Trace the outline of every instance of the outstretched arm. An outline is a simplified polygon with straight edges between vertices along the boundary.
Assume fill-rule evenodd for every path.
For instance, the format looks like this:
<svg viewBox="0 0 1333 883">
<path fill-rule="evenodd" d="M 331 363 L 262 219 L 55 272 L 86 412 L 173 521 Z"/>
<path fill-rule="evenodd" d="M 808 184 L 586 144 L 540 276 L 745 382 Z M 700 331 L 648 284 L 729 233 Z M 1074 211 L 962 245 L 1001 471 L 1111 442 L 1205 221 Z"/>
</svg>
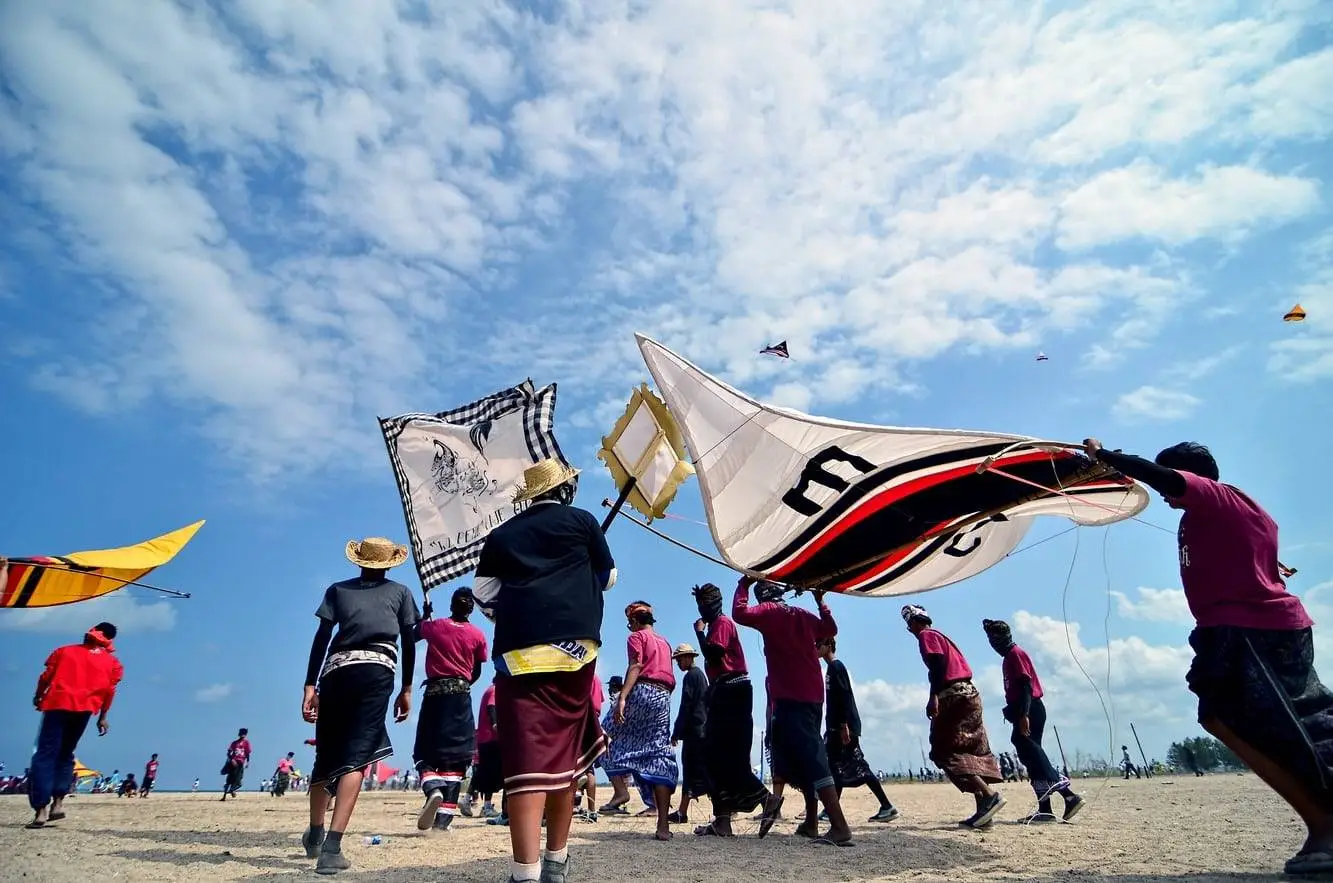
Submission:
<svg viewBox="0 0 1333 883">
<path fill-rule="evenodd" d="M 1167 497 L 1176 498 L 1183 496 L 1186 492 L 1186 483 L 1184 477 L 1175 470 L 1167 468 L 1141 457 L 1116 451 L 1108 451 L 1096 439 L 1087 439 L 1084 444 L 1089 456 L 1114 468 L 1130 478 L 1140 481 Z"/>
<path fill-rule="evenodd" d="M 738 582 L 733 599 L 732 612 L 732 617 L 734 621 L 741 624 L 753 626 L 760 617 L 749 607 L 749 587 L 753 581 L 749 576 L 742 576 Z"/>
</svg>

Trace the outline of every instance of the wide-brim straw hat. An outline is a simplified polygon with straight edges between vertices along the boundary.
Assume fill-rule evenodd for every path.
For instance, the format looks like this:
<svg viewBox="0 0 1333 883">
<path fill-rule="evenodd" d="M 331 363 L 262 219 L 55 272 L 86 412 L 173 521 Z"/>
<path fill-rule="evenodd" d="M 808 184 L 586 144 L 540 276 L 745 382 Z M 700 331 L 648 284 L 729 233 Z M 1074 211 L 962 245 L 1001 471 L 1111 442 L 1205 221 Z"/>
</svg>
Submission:
<svg viewBox="0 0 1333 883">
<path fill-rule="evenodd" d="M 673 659 L 687 656 L 696 657 L 700 654 L 691 645 L 687 643 L 682 643 L 676 647 L 672 655 Z"/>
<path fill-rule="evenodd" d="M 360 567 L 379 570 L 387 570 L 402 564 L 407 560 L 409 553 L 407 547 L 396 543 L 384 537 L 370 537 L 359 541 L 355 540 L 348 541 L 345 552 L 349 561 Z"/>
<path fill-rule="evenodd" d="M 528 501 L 547 493 L 570 481 L 580 474 L 580 470 L 567 466 L 555 459 L 544 459 L 525 469 L 522 484 L 515 493 L 514 502 Z"/>
</svg>

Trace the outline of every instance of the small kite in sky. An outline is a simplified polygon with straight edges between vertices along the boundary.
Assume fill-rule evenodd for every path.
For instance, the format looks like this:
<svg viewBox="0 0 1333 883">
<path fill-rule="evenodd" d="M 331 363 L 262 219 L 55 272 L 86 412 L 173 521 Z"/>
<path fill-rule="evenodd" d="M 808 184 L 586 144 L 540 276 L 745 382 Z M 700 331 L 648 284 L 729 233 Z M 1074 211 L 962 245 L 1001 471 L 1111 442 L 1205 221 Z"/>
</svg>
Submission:
<svg viewBox="0 0 1333 883">
<path fill-rule="evenodd" d="M 1301 322 L 1305 320 L 1306 316 L 1306 312 L 1298 302 L 1283 317 L 1284 322 Z"/>
<path fill-rule="evenodd" d="M 1043 352 L 1039 351 L 1036 357 L 1036 361 L 1040 362 L 1048 360 L 1048 356 Z"/>
<path fill-rule="evenodd" d="M 787 341 L 784 340 L 776 344 L 764 347 L 760 352 L 761 354 L 772 355 L 782 358 L 790 358 L 788 348 Z"/>
</svg>

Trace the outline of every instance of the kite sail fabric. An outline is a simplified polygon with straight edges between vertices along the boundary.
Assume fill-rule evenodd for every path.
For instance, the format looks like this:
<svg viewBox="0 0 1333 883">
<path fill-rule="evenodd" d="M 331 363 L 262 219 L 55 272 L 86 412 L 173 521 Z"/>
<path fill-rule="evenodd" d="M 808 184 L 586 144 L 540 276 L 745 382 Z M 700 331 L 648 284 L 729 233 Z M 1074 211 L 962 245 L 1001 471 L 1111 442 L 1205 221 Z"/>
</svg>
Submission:
<svg viewBox="0 0 1333 883">
<path fill-rule="evenodd" d="M 825 419 L 762 404 L 718 380 L 651 339 L 636 334 L 645 363 L 685 437 L 698 476 L 712 535 L 724 560 L 740 571 L 788 585 L 870 596 L 904 595 L 939 588 L 972 577 L 999 562 L 1018 546 L 1037 515 L 1063 516 L 1081 525 L 1106 525 L 1134 516 L 1148 506 L 1148 494 L 1129 479 L 1080 455 L 1024 436 L 968 431 L 887 427 Z"/>
<path fill-rule="evenodd" d="M 536 390 L 529 379 L 521 385 L 494 393 L 464 406 L 435 414 L 411 414 L 379 420 L 398 486 L 420 580 L 426 591 L 475 569 L 484 540 L 491 530 L 527 507 L 513 500 L 522 483 L 524 470 L 541 459 L 552 458 L 568 466 L 553 433 L 556 387 L 555 383 Z"/>
<path fill-rule="evenodd" d="M 205 521 L 201 521 L 133 546 L 75 553 L 58 557 L 40 556 L 10 559 L 0 586 L 0 608 L 36 608 L 64 605 L 90 600 L 120 589 L 129 582 L 137 581 L 155 569 L 171 561 L 192 538 Z"/>
<path fill-rule="evenodd" d="M 99 778 L 101 774 L 97 771 L 89 768 L 83 764 L 75 757 L 74 766 L 74 777 L 76 782 L 88 778 Z"/>
<path fill-rule="evenodd" d="M 632 479 L 634 483 L 626 501 L 651 521 L 664 516 L 680 485 L 695 472 L 687 460 L 681 432 L 664 403 L 644 384 L 632 394 L 625 412 L 602 442 L 598 456 L 607 466 L 621 492 Z"/>
<path fill-rule="evenodd" d="M 773 355 L 782 358 L 790 358 L 787 341 L 784 340 L 774 345 L 770 345 L 765 347 L 760 350 L 760 354 L 765 355 Z"/>
</svg>

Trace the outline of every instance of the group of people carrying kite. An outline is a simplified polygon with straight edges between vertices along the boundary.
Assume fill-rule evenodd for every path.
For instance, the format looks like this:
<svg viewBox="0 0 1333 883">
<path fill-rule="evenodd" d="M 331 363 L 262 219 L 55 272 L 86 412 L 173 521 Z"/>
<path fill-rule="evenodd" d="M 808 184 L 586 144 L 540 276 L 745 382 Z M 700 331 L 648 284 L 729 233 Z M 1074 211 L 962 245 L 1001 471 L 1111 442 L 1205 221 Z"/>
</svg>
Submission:
<svg viewBox="0 0 1333 883">
<path fill-rule="evenodd" d="M 422 619 L 411 591 L 385 574 L 408 558 L 406 548 L 380 538 L 348 543 L 347 557 L 362 569 L 359 576 L 327 588 L 306 674 L 303 716 L 316 727 L 316 758 L 310 788 L 310 824 L 301 841 L 322 874 L 351 867 L 340 847 L 367 768 L 392 752 L 384 719 L 391 703 L 400 722 L 411 710 L 417 639 L 427 640 L 427 682 L 414 754 L 427 793 L 426 826 L 453 812 L 476 735 L 469 693 L 486 659 L 485 640 L 467 620 L 473 604 L 494 622 L 494 718 L 512 848 L 511 883 L 564 883 L 569 875 L 568 841 L 576 786 L 606 749 L 595 663 L 602 645 L 604 594 L 617 584 L 617 568 L 597 518 L 573 505 L 577 471 L 553 459 L 529 467 L 516 500 L 530 505 L 487 535 L 471 590 L 454 593 L 449 620 Z M 1306 841 L 1284 868 L 1293 875 L 1333 872 L 1333 695 L 1320 681 L 1313 666 L 1312 619 L 1281 578 L 1277 524 L 1251 496 L 1221 481 L 1217 464 L 1205 447 L 1188 442 L 1165 449 L 1153 461 L 1105 449 L 1089 438 L 1085 455 L 1155 489 L 1181 516 L 1178 534 L 1181 583 L 1196 625 L 1189 641 L 1196 654 L 1186 681 L 1198 698 L 1199 720 L 1293 808 L 1309 828 Z M 818 662 L 837 632 L 822 592 L 815 592 L 818 616 L 783 602 L 784 586 L 742 576 L 727 617 L 717 586 L 697 586 L 698 632 L 708 677 L 703 759 L 714 818 L 696 833 L 727 837 L 733 814 L 761 809 L 759 835 L 766 835 L 779 815 L 783 798 L 760 781 L 750 768 L 753 686 L 735 626 L 751 626 L 762 635 L 768 671 L 774 777 L 801 790 L 807 808 L 799 833 L 826 844 L 849 845 L 853 834 L 840 806 L 836 768 L 848 761 L 819 736 L 825 685 Z M 44 715 L 29 795 L 39 824 L 62 817 L 77 740 L 94 713 L 101 728 L 121 673 L 113 654 L 114 625 L 102 623 L 81 643 L 51 654 L 33 702 Z M 975 812 L 964 824 L 984 828 L 1005 803 L 993 786 L 1001 777 L 981 720 L 981 701 L 965 658 L 919 605 L 907 605 L 902 616 L 919 643 L 929 677 L 932 759 L 959 789 L 975 796 Z M 1004 622 L 985 620 L 987 638 L 1004 661 L 1006 711 L 1019 757 L 1031 773 L 1040 817 L 1054 817 L 1049 799 L 1059 792 L 1067 820 L 1083 803 L 1044 755 L 1040 742 L 1046 715 L 1040 679 Z M 653 620 L 650 605 L 635 603 L 626 611 L 632 642 L 641 648 L 614 708 L 615 736 L 634 746 L 636 726 L 660 727 L 668 703 L 663 642 L 633 637 Z M 659 811 L 673 788 L 674 762 L 654 772 L 621 754 L 618 762 L 655 788 Z M 817 827 L 821 803 L 831 826 L 821 835 Z"/>
</svg>

